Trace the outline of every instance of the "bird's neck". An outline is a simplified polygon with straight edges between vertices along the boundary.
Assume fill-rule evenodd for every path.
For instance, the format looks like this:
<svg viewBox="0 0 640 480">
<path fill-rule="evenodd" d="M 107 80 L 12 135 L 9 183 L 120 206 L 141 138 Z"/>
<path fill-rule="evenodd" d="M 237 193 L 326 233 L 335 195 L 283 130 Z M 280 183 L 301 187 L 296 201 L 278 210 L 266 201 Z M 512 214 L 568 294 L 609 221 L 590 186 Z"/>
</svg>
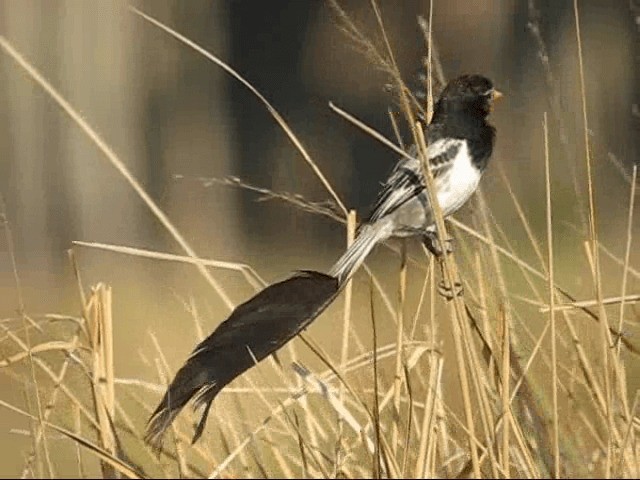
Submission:
<svg viewBox="0 0 640 480">
<path fill-rule="evenodd" d="M 471 121 L 481 124 L 486 122 L 486 118 L 489 113 L 487 104 L 483 101 L 464 101 L 466 102 L 440 100 L 435 106 L 434 111 L 434 119 L 440 117 L 440 119 L 449 118 L 459 116 L 463 116 Z"/>
<path fill-rule="evenodd" d="M 482 134 L 486 131 L 492 129 L 483 115 L 471 114 L 463 110 L 450 110 L 435 112 L 432 119 L 432 124 L 439 124 L 445 128 L 440 132 L 444 135 L 456 138 L 472 138 Z"/>
</svg>

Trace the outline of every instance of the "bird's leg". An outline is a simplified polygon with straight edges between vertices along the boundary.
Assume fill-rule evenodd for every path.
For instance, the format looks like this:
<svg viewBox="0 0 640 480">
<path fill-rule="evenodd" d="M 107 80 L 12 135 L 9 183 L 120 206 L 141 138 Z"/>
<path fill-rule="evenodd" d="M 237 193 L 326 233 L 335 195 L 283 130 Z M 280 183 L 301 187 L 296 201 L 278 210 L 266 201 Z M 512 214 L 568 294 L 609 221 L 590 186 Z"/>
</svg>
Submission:
<svg viewBox="0 0 640 480">
<path fill-rule="evenodd" d="M 441 257 L 445 253 L 452 253 L 452 239 L 448 238 L 444 240 L 444 249 L 443 249 L 435 231 L 427 230 L 423 234 L 422 239 L 425 246 L 433 255 L 437 257 Z"/>
<path fill-rule="evenodd" d="M 423 234 L 423 242 L 426 248 L 436 257 L 441 259 L 443 254 L 452 252 L 452 239 L 450 238 L 445 239 L 443 249 L 435 231 L 427 230 Z M 453 287 L 446 286 L 443 280 L 438 284 L 438 291 L 445 299 L 450 301 L 456 296 L 461 296 L 463 292 L 463 288 L 461 282 L 455 282 Z M 441 261 L 441 268 L 444 268 Z"/>
</svg>

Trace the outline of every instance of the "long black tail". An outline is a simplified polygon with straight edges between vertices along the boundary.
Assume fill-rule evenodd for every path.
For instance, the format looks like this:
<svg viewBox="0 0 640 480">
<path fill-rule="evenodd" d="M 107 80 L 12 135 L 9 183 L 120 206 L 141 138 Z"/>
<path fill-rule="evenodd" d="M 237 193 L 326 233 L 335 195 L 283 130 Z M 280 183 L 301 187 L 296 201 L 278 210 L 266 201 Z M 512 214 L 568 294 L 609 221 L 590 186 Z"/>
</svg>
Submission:
<svg viewBox="0 0 640 480">
<path fill-rule="evenodd" d="M 148 423 L 145 440 L 156 449 L 161 449 L 164 434 L 183 407 L 192 400 L 196 409 L 204 407 L 201 418 L 195 430 L 192 443 L 198 440 L 203 431 L 211 404 L 216 396 L 228 383 L 266 357 L 280 348 L 304 329 L 331 303 L 340 290 L 341 285 L 336 277 L 313 271 L 302 271 L 285 280 L 267 287 L 245 303 L 239 305 L 217 329 L 197 346 L 186 362 L 178 371 Z"/>
</svg>

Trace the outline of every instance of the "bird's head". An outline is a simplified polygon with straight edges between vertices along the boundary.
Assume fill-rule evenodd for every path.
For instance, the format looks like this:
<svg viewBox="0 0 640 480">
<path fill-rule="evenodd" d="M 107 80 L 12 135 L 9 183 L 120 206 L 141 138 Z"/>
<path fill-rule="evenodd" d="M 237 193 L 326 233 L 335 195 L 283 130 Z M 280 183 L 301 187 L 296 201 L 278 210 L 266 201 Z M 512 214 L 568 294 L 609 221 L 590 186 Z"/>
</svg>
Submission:
<svg viewBox="0 0 640 480">
<path fill-rule="evenodd" d="M 493 102 L 504 95 L 494 88 L 492 81 L 485 77 L 480 75 L 475 74 L 473 75 L 463 75 L 450 81 L 442 92 L 435 108 L 436 112 L 444 113 L 459 112 L 466 112 L 480 114 L 484 118 L 493 110 Z"/>
</svg>

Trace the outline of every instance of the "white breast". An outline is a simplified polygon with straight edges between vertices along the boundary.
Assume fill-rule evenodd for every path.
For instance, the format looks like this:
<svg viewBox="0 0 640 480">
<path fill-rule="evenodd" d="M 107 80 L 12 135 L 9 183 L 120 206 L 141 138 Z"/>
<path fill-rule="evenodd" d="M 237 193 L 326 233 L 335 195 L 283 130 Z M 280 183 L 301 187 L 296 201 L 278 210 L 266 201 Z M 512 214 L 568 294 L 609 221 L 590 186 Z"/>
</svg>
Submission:
<svg viewBox="0 0 640 480">
<path fill-rule="evenodd" d="M 457 210 L 469 199 L 476 189 L 482 174 L 472 163 L 467 145 L 464 143 L 461 147 L 453 162 L 451 169 L 444 173 L 441 177 L 437 178 L 437 183 L 436 190 L 438 193 L 438 200 L 445 216 L 452 214 Z"/>
</svg>

